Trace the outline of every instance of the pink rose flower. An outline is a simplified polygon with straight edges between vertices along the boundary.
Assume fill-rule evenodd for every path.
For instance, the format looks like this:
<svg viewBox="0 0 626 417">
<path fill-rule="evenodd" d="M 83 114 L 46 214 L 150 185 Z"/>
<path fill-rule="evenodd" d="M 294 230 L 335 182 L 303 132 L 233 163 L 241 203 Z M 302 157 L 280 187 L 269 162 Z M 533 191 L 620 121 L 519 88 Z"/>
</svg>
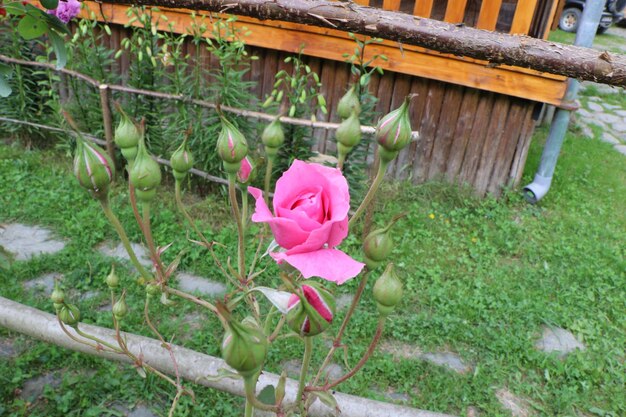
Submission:
<svg viewBox="0 0 626 417">
<path fill-rule="evenodd" d="M 251 221 L 268 223 L 276 241 L 284 250 L 269 254 L 279 263 L 286 262 L 300 271 L 305 278 L 316 276 L 340 284 L 359 274 L 364 265 L 336 248 L 348 234 L 348 215 L 350 198 L 347 181 L 339 169 L 326 167 L 322 165 L 295 160 L 292 165 L 277 182 L 273 202 L 274 214 L 272 214 L 263 199 L 262 191 L 252 186 L 248 189 L 256 200 L 256 209 Z"/>
<path fill-rule="evenodd" d="M 46 11 L 53 15 L 66 24 L 73 18 L 79 14 L 81 7 L 81 3 L 77 0 L 60 0 L 56 9 Z"/>
<path fill-rule="evenodd" d="M 254 167 L 253 166 L 249 157 L 246 156 L 241 162 L 241 166 L 238 172 L 237 173 L 237 180 L 242 183 L 248 183 L 251 178 L 250 177 L 251 174 Z"/>
</svg>

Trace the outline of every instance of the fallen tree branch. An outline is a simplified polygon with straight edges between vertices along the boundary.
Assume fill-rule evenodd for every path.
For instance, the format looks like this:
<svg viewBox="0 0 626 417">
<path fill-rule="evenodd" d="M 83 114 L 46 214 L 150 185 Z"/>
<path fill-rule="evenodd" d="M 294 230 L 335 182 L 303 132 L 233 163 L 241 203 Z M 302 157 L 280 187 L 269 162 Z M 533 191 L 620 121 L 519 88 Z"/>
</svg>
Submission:
<svg viewBox="0 0 626 417">
<path fill-rule="evenodd" d="M 233 1 L 226 0 L 105 0 L 109 3 L 142 5 L 219 12 L 252 17 L 262 20 L 276 20 L 337 29 L 418 46 L 453 55 L 488 61 L 490 65 L 511 65 L 564 76 L 624 87 L 626 86 L 626 56 L 547 41 L 526 36 L 516 36 L 477 29 L 419 17 L 402 13 L 361 6 L 351 2 L 320 0 L 246 0 Z"/>
<path fill-rule="evenodd" d="M 101 350 L 96 350 L 70 339 L 61 329 L 55 316 L 5 298 L 0 297 L 0 325 L 12 331 L 27 335 L 51 344 L 111 360 L 131 363 L 127 356 Z M 243 381 L 226 378 L 219 380 L 206 379 L 218 374 L 219 369 L 228 368 L 223 360 L 171 344 L 172 351 L 176 358 L 180 376 L 189 381 L 240 396 L 244 396 Z M 454 417 L 449 415 L 410 408 L 386 403 L 336 392 L 335 397 L 342 412 L 342 417 L 381 417 L 385 416 L 404 417 Z M 162 372 L 173 375 L 174 367 L 168 350 L 162 347 L 162 343 L 154 339 L 122 332 L 130 351 L 141 355 L 144 362 Z M 114 330 L 83 324 L 79 324 L 81 330 L 112 344 L 117 344 Z M 316 401 L 311 408 L 310 416 L 326 417 L 335 416 L 335 411 Z M 268 384 L 276 385 L 280 376 L 263 372 L 257 385 L 258 392 Z M 289 404 L 294 401 L 297 391 L 297 381 L 288 378 L 285 399 Z"/>
</svg>

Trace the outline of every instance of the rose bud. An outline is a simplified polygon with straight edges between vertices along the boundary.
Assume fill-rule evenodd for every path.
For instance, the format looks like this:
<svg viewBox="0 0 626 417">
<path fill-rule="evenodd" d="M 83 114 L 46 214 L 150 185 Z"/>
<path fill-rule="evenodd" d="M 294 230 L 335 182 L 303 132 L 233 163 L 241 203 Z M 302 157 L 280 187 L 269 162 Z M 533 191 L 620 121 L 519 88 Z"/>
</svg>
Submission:
<svg viewBox="0 0 626 417">
<path fill-rule="evenodd" d="M 365 256 L 365 262 L 369 270 L 372 270 L 378 267 L 386 259 L 393 249 L 393 240 L 390 231 L 391 228 L 398 219 L 396 218 L 387 226 L 381 229 L 377 229 L 369 233 L 363 243 L 363 249 Z"/>
<path fill-rule="evenodd" d="M 83 138 L 78 138 L 76 153 L 74 160 L 74 173 L 82 187 L 93 193 L 96 198 L 103 199 L 107 197 L 109 186 L 113 179 L 115 172 L 114 165 L 105 151 L 96 145 L 91 143 L 87 143 Z"/>
<path fill-rule="evenodd" d="M 349 118 L 345 119 L 338 128 L 335 135 L 337 141 L 338 157 L 339 155 L 340 166 L 342 166 L 345 158 L 360 141 L 361 139 L 361 133 L 360 122 L 356 112 L 352 112 Z"/>
<path fill-rule="evenodd" d="M 409 99 L 408 97 L 398 109 L 392 111 L 385 116 L 378 122 L 375 135 L 376 139 L 380 146 L 379 153 L 381 158 L 388 161 L 394 158 L 400 150 L 406 146 L 410 141 L 412 133 L 409 116 Z"/>
<path fill-rule="evenodd" d="M 107 276 L 105 280 L 107 285 L 110 289 L 112 289 L 116 288 L 119 284 L 119 278 L 115 272 L 115 268 L 113 264 L 110 272 Z"/>
<path fill-rule="evenodd" d="M 245 377 L 253 375 L 261 369 L 267 354 L 268 348 L 268 342 L 267 338 L 260 327 L 250 318 L 246 318 L 240 323 L 230 319 L 230 316 L 227 322 L 227 329 L 221 346 L 222 356 L 226 363 Z"/>
<path fill-rule="evenodd" d="M 222 128 L 217 141 L 217 150 L 219 155 L 223 162 L 225 171 L 230 174 L 236 174 L 240 167 L 242 161 L 248 153 L 248 146 L 245 138 L 241 132 L 231 123 L 229 121 L 222 117 Z"/>
<path fill-rule="evenodd" d="M 118 110 L 120 110 L 121 117 L 119 123 L 114 132 L 114 140 L 116 144 L 120 149 L 131 148 L 136 148 L 138 145 L 142 135 L 138 127 L 126 113 L 118 105 Z"/>
<path fill-rule="evenodd" d="M 129 179 L 132 185 L 136 190 L 136 195 L 138 200 L 144 202 L 151 202 L 156 195 L 156 188 L 161 182 L 161 170 L 159 164 L 152 159 L 145 146 L 143 137 L 139 144 L 138 153 L 129 174 Z"/>
<path fill-rule="evenodd" d="M 301 290 L 297 293 L 292 295 L 288 303 L 288 312 L 286 316 L 287 322 L 290 328 L 301 336 L 315 336 L 327 329 L 332 322 L 335 311 L 335 301 L 331 293 L 323 288 L 311 285 L 302 285 Z"/>
<path fill-rule="evenodd" d="M 66 325 L 71 326 L 75 326 L 80 320 L 80 312 L 77 306 L 70 304 L 65 304 L 60 310 L 58 314 L 61 321 Z"/>
<path fill-rule="evenodd" d="M 55 304 L 62 304 L 64 301 L 64 295 L 65 297 L 64 291 L 59 288 L 59 287 L 55 285 L 54 289 L 50 296 L 51 301 Z"/>
<path fill-rule="evenodd" d="M 160 286 L 155 284 L 147 284 L 146 287 L 146 293 L 148 297 L 152 297 L 153 296 L 158 295 L 162 292 Z"/>
<path fill-rule="evenodd" d="M 173 153 L 170 159 L 170 163 L 173 170 L 173 174 L 176 180 L 180 180 L 184 179 L 187 175 L 189 171 L 193 166 L 193 156 L 190 151 L 187 145 L 187 137 L 185 139 L 178 149 Z"/>
<path fill-rule="evenodd" d="M 273 159 L 277 154 L 278 150 L 284 142 L 284 134 L 280 120 L 276 118 L 267 126 L 265 128 L 261 136 L 262 143 L 264 144 L 266 154 L 268 158 Z"/>
<path fill-rule="evenodd" d="M 252 161 L 248 156 L 241 161 L 241 166 L 237 174 L 237 181 L 245 185 L 249 184 L 254 178 L 256 171 L 256 166 L 252 162 Z"/>
<path fill-rule="evenodd" d="M 389 315 L 400 301 L 402 297 L 402 283 L 395 272 L 393 263 L 390 263 L 376 282 L 373 289 L 373 296 L 377 304 L 377 308 L 380 315 L 385 316 Z"/>
<path fill-rule="evenodd" d="M 125 317 L 128 312 L 128 308 L 125 299 L 125 294 L 123 293 L 120 299 L 114 304 L 112 308 L 112 312 L 114 316 L 117 320 L 121 320 L 124 316 Z"/>
<path fill-rule="evenodd" d="M 361 113 L 361 108 L 358 95 L 356 89 L 356 85 L 353 84 L 349 90 L 346 93 L 340 100 L 337 106 L 337 113 L 342 119 L 346 119 L 350 117 L 352 113 L 356 113 L 357 116 Z"/>
</svg>

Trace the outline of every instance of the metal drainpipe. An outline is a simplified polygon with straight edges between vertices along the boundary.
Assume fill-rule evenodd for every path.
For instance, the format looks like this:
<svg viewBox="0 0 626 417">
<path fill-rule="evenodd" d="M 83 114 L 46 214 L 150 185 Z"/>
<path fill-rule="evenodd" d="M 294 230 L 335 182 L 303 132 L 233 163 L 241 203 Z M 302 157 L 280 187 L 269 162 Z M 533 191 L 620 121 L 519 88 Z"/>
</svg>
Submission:
<svg viewBox="0 0 626 417">
<path fill-rule="evenodd" d="M 532 183 L 523 188 L 524 196 L 529 203 L 535 204 L 549 191 L 558 158 L 570 120 L 571 109 L 559 108 L 555 114 L 541 158 L 540 164 Z M 592 0 L 586 2 L 575 40 L 575 46 L 591 47 L 604 9 L 605 0 Z M 576 100 L 580 85 L 579 81 L 569 78 L 564 103 L 572 103 Z"/>
</svg>

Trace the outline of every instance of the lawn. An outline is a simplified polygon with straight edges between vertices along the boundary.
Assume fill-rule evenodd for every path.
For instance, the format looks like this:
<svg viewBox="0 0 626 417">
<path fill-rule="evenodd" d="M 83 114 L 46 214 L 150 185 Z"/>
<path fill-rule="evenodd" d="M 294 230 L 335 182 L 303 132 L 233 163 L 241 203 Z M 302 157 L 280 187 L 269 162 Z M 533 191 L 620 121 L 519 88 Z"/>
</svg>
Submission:
<svg viewBox="0 0 626 417">
<path fill-rule="evenodd" d="M 543 416 L 626 416 L 625 384 L 626 308 L 626 160 L 605 143 L 580 137 L 574 128 L 568 133 L 550 193 L 536 207 L 525 203 L 518 190 L 509 190 L 499 200 L 474 198 L 469 190 L 436 182 L 418 186 L 399 183 L 385 185 L 377 204 L 377 222 L 383 224 L 396 213 L 409 213 L 395 230 L 394 258 L 405 286 L 405 297 L 397 313 L 391 316 L 383 337 L 387 351 L 377 353 L 359 375 L 341 386 L 339 390 L 388 401 L 390 396 L 418 408 L 464 416 L 470 406 L 479 410 L 481 416 L 509 416 L 494 394 L 503 388 L 525 400 L 532 413 Z M 101 242 L 115 237 L 96 205 L 78 186 L 71 174 L 71 160 L 58 152 L 22 149 L 18 144 L 0 144 L 0 223 L 20 222 L 50 227 L 68 242 L 63 252 L 13 264 L 9 271 L 0 271 L 0 295 L 52 312 L 48 299 L 25 290 L 22 283 L 48 272 L 64 272 L 64 286 L 83 311 L 84 321 L 110 327 L 109 313 L 98 308 L 107 302 L 105 278 L 111 263 L 94 249 Z M 115 407 L 144 403 L 158 415 L 166 415 L 174 391 L 155 377 L 141 378 L 134 369 L 57 348 L 0 330 L 0 339 L 10 339 L 22 354 L 0 362 L 0 415 L 49 417 L 122 415 Z M 165 334 L 178 334 L 174 342 L 216 356 L 221 332 L 217 321 L 201 314 L 189 324 L 191 307 L 182 303 L 170 307 L 160 306 L 156 312 L 159 328 Z M 219 276 L 200 247 L 187 245 L 184 228 L 172 202 L 172 191 L 167 185 L 153 219 L 155 238 L 160 244 L 174 243 L 169 256 L 188 246 L 180 269 L 212 277 Z M 186 196 L 207 237 L 233 247 L 235 228 L 228 222 L 224 196 L 216 194 L 204 199 Z M 241 416 L 242 400 L 192 384 L 197 401 L 184 397 L 175 416 Z M 354 365 L 372 337 L 377 317 L 368 289 L 344 341 L 350 346 L 349 362 Z M 587 348 L 562 358 L 538 351 L 533 345 L 546 325 L 568 328 Z M 390 351 L 416 347 L 426 352 L 455 352 L 471 370 L 461 374 L 417 358 L 394 356 Z M 29 378 L 60 370 L 64 374 L 59 388 L 46 390 L 42 399 L 30 404 L 18 398 L 19 390 Z M 302 356 L 301 345 L 287 339 L 278 343 L 271 351 L 266 368 L 277 373 L 286 360 Z M 139 239 L 122 183 L 116 187 L 113 205 L 135 241 Z M 523 182 L 529 182 L 536 169 L 546 131 L 538 130 L 532 144 Z M 132 306 L 144 297 L 131 271 L 120 266 L 120 274 Z M 125 329 L 146 334 L 137 306 L 125 321 Z M 360 258 L 357 237 L 349 237 L 341 247 Z M 78 293 L 99 289 L 96 297 L 80 301 Z M 338 288 L 341 294 L 355 291 L 356 281 Z M 264 277 L 271 286 L 274 269 L 272 265 Z M 323 359 L 324 348 L 314 354 L 316 364 Z"/>
</svg>

